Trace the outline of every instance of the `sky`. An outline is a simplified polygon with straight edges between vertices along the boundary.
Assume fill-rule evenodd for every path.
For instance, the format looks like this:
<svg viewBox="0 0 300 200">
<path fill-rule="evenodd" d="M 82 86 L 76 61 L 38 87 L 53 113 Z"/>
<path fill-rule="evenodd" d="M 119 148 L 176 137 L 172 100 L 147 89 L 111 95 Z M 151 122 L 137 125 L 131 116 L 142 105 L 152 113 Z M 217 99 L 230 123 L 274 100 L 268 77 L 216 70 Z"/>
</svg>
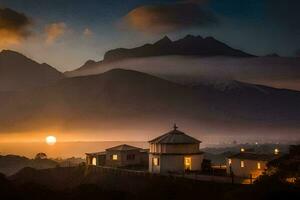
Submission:
<svg viewBox="0 0 300 200">
<path fill-rule="evenodd" d="M 207 36 L 213 36 L 231 46 L 256 55 L 263 55 L 275 53 L 285 56 L 296 56 L 300 54 L 300 0 L 182 0 L 127 0 L 45 0 L 41 1 L 33 0 L 0 0 L 0 49 L 10 49 L 18 51 L 39 62 L 46 62 L 61 71 L 66 71 L 74 69 L 80 66 L 90 59 L 101 60 L 107 50 L 120 47 L 133 47 L 155 41 L 167 35 L 172 39 L 177 39 L 188 34 Z"/>
</svg>

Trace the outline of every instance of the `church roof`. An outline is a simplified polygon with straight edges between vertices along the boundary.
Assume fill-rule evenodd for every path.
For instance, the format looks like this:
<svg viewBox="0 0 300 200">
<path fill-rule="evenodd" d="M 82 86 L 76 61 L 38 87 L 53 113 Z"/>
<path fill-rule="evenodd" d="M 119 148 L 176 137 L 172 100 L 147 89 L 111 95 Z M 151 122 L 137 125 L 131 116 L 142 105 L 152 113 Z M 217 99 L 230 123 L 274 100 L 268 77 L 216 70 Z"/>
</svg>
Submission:
<svg viewBox="0 0 300 200">
<path fill-rule="evenodd" d="M 166 144 L 198 144 L 202 142 L 188 135 L 183 132 L 179 131 L 177 126 L 175 125 L 174 124 L 174 129 L 171 131 L 154 139 L 150 141 L 149 142 L 149 143 Z"/>
<path fill-rule="evenodd" d="M 125 144 L 121 145 L 120 145 L 110 148 L 106 149 L 106 151 L 123 151 L 136 150 L 140 150 L 140 148 L 132 146 Z"/>
</svg>

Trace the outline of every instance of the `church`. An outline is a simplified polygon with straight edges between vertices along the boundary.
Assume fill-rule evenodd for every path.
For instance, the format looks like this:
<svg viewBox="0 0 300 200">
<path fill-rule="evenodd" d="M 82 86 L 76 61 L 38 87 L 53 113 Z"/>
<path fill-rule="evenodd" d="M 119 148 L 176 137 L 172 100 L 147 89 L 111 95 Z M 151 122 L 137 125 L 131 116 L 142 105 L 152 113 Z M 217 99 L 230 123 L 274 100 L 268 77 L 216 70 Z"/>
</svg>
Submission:
<svg viewBox="0 0 300 200">
<path fill-rule="evenodd" d="M 178 128 L 175 124 L 173 130 L 154 139 L 149 142 L 150 146 L 149 159 L 149 173 L 159 173 L 163 174 L 170 173 L 181 173 L 193 171 L 201 171 L 201 167 L 203 159 L 203 152 L 200 151 L 200 141 L 178 130 Z"/>
</svg>

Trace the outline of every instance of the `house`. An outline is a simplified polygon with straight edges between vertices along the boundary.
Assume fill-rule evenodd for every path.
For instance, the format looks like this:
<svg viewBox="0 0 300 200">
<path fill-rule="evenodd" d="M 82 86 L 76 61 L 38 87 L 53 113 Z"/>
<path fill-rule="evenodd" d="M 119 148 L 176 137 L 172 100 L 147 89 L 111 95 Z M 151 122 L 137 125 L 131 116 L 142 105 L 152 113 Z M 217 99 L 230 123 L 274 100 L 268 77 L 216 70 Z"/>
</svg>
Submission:
<svg viewBox="0 0 300 200">
<path fill-rule="evenodd" d="M 267 168 L 267 163 L 272 160 L 276 159 L 279 156 L 275 154 L 257 154 L 257 153 L 241 151 L 240 153 L 230 156 L 229 155 L 226 159 L 226 170 L 228 175 L 233 175 L 239 177 L 249 178 L 253 178 L 254 179 L 263 174 Z"/>
<path fill-rule="evenodd" d="M 90 153 L 86 153 L 86 161 L 87 165 L 103 166 L 118 167 L 124 167 L 142 165 L 148 165 L 148 154 L 147 150 L 146 150 L 136 147 L 124 144 L 122 145 L 121 145 L 106 149 L 104 152 Z"/>
<path fill-rule="evenodd" d="M 178 126 L 174 125 L 174 129 L 171 131 L 150 141 L 149 164 L 149 172 L 154 173 L 162 173 L 179 172 L 181 173 L 187 171 L 200 171 L 203 159 L 203 154 L 200 150 L 200 141 L 178 130 Z"/>
</svg>

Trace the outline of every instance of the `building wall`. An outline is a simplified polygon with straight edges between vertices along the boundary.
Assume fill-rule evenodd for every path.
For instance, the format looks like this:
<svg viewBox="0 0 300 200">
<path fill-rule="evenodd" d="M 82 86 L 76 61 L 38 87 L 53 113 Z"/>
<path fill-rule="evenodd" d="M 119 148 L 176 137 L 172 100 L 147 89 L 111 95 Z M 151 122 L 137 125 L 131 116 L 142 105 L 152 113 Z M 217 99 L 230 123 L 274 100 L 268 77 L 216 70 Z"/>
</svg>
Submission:
<svg viewBox="0 0 300 200">
<path fill-rule="evenodd" d="M 106 162 L 105 160 L 106 166 L 119 167 L 134 165 L 138 165 L 141 164 L 142 156 L 142 155 L 139 150 L 132 150 L 128 151 L 107 151 L 106 154 Z M 129 155 L 134 155 L 134 159 L 127 159 L 128 154 Z M 113 160 L 113 155 L 117 155 L 118 160 Z"/>
<path fill-rule="evenodd" d="M 252 176 L 252 178 L 256 178 L 261 175 L 264 172 L 267 167 L 267 161 L 251 160 L 245 160 L 241 159 L 231 158 L 231 163 L 230 165 L 229 162 L 230 159 L 226 159 L 226 164 L 227 174 L 230 175 L 231 170 L 235 176 L 241 177 L 245 177 L 249 178 L 251 174 Z M 244 161 L 244 167 L 241 167 L 241 161 Z M 260 169 L 258 169 L 258 163 L 260 163 Z"/>
<path fill-rule="evenodd" d="M 154 173 L 162 173 L 177 172 L 181 173 L 185 171 L 184 160 L 185 157 L 190 157 L 192 162 L 191 171 L 201 171 L 201 167 L 203 159 L 203 154 L 189 155 L 190 154 L 180 155 L 172 155 L 160 154 L 156 155 L 154 154 L 150 154 L 149 159 L 149 172 Z M 158 166 L 153 166 L 153 158 L 159 158 L 160 160 L 160 165 Z"/>
<path fill-rule="evenodd" d="M 198 144 L 150 144 L 150 153 L 198 153 L 199 151 L 200 145 Z"/>
</svg>

